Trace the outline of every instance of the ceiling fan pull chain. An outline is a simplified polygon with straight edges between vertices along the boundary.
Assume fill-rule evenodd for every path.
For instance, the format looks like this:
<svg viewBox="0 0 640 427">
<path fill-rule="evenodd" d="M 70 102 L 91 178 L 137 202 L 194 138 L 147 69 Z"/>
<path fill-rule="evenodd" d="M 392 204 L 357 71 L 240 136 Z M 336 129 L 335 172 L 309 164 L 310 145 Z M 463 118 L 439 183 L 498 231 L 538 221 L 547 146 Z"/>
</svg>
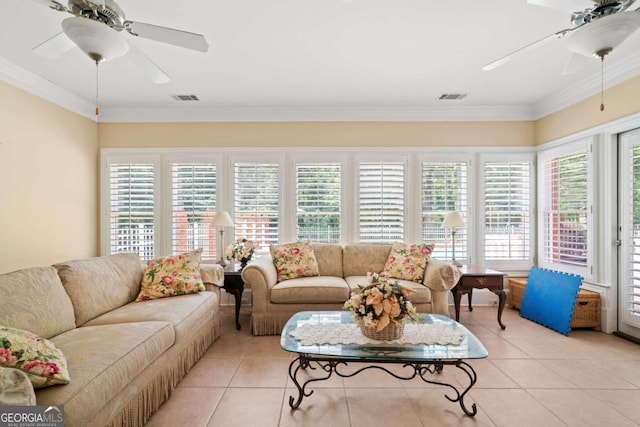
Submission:
<svg viewBox="0 0 640 427">
<path fill-rule="evenodd" d="M 604 56 L 601 56 L 601 100 L 600 111 L 604 111 L 605 108 L 604 103 L 604 85 L 603 81 L 604 69 Z"/>
<path fill-rule="evenodd" d="M 95 111 L 95 116 L 99 116 L 100 111 L 99 106 L 99 100 L 98 96 L 99 92 L 99 74 L 98 70 L 99 66 L 99 61 L 97 60 L 95 61 L 96 65 L 96 87 L 95 106 L 96 104 Z"/>
</svg>

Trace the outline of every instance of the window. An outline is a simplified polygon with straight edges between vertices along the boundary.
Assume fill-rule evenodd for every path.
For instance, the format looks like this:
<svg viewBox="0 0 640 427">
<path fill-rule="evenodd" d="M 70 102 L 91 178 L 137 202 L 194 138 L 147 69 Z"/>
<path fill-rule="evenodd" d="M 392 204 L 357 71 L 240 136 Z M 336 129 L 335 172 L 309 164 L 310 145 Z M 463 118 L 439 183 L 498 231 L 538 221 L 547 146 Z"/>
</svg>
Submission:
<svg viewBox="0 0 640 427">
<path fill-rule="evenodd" d="M 211 228 L 210 225 L 216 210 L 216 165 L 204 163 L 171 163 L 171 170 L 172 183 L 171 187 L 172 237 L 171 242 L 173 254 L 188 252 L 199 248 L 203 249 L 202 260 L 213 260 L 217 259 L 216 248 L 216 230 Z"/>
<path fill-rule="evenodd" d="M 567 270 L 586 267 L 588 263 L 588 224 L 590 214 L 589 201 L 588 150 L 585 143 L 580 145 L 572 145 L 564 152 L 548 155 L 541 154 L 541 184 L 540 193 L 541 199 L 540 250 L 541 264 L 545 264 L 551 268 L 564 266 Z"/>
<path fill-rule="evenodd" d="M 111 254 L 127 252 L 138 253 L 142 259 L 148 260 L 155 257 L 155 226 L 154 211 L 156 206 L 154 193 L 155 185 L 155 165 L 151 163 L 123 163 L 109 163 L 109 249 Z"/>
<path fill-rule="evenodd" d="M 404 162 L 360 162 L 359 167 L 359 237 L 361 242 L 387 242 L 402 241 L 404 236 Z"/>
<path fill-rule="evenodd" d="M 531 162 L 490 162 L 484 163 L 484 243 L 485 261 L 498 260 L 527 261 L 531 259 L 531 242 L 530 238 L 532 214 L 531 205 Z"/>
<path fill-rule="evenodd" d="M 467 162 L 423 162 L 422 167 L 421 185 L 422 191 L 422 240 L 427 243 L 435 243 L 433 257 L 444 259 L 452 259 L 452 245 L 451 232 L 441 226 L 446 214 L 452 211 L 459 211 L 465 218 L 467 211 Z M 456 259 L 461 260 L 468 258 L 467 253 L 467 228 L 456 229 Z"/>
<path fill-rule="evenodd" d="M 235 216 L 234 220 L 236 237 L 246 238 L 257 242 L 263 250 L 272 244 L 278 244 L 279 216 L 279 165 L 275 163 L 267 163 L 237 162 L 235 166 L 234 180 L 235 196 Z"/>
<path fill-rule="evenodd" d="M 324 163 L 320 164 L 308 163 L 298 163 L 296 167 L 296 183 L 297 235 L 299 239 L 321 242 L 340 243 L 341 239 L 340 230 L 341 200 L 341 168 L 339 163 Z"/>
</svg>

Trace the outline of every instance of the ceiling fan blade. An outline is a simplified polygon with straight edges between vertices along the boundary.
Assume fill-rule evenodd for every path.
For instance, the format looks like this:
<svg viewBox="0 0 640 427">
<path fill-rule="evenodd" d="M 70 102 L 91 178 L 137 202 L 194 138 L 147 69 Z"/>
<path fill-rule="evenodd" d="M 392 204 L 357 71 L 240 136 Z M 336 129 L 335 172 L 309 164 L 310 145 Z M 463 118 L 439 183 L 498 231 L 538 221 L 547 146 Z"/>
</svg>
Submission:
<svg viewBox="0 0 640 427">
<path fill-rule="evenodd" d="M 170 80 L 169 76 L 165 73 L 149 58 L 132 44 L 130 44 L 129 50 L 125 58 L 127 58 L 131 61 L 155 84 L 167 84 Z"/>
<path fill-rule="evenodd" d="M 47 58 L 54 59 L 59 57 L 70 50 L 75 47 L 75 44 L 68 38 L 64 32 L 61 32 L 54 36 L 32 49 L 32 52 L 39 55 Z"/>
<path fill-rule="evenodd" d="M 202 52 L 207 52 L 209 45 L 203 35 L 154 25 L 130 21 L 126 21 L 124 24 L 125 29 L 131 34 L 137 36 L 162 42 Z"/>
<path fill-rule="evenodd" d="M 482 70 L 489 71 L 501 66 L 532 49 L 539 47 L 556 39 L 561 38 L 581 27 L 586 24 L 582 24 L 573 28 L 562 30 L 545 37 L 512 52 L 484 66 Z"/>
<path fill-rule="evenodd" d="M 576 53 L 572 53 L 565 65 L 561 74 L 563 76 L 569 75 L 577 72 L 581 69 L 589 65 L 589 63 L 593 60 L 592 57 L 587 57 L 583 55 Z"/>
</svg>

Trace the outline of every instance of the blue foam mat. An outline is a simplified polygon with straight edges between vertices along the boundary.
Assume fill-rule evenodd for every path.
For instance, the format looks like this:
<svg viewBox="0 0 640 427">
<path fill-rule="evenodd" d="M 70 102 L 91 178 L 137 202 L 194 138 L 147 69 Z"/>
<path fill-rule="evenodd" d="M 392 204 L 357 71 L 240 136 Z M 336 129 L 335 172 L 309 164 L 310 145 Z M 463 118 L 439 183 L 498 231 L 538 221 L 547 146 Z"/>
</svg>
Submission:
<svg viewBox="0 0 640 427">
<path fill-rule="evenodd" d="M 583 278 L 577 275 L 532 267 L 530 271 L 520 307 L 520 316 L 526 318 L 565 335 L 569 333 L 576 301 Z"/>
</svg>

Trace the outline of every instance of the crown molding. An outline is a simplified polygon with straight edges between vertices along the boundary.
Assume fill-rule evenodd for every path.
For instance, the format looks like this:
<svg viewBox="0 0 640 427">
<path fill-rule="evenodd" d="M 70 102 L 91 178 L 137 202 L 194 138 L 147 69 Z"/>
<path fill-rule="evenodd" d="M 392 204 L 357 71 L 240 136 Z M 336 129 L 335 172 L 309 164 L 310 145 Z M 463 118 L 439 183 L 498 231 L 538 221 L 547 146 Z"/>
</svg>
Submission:
<svg viewBox="0 0 640 427">
<path fill-rule="evenodd" d="M 533 115 L 533 119 L 536 120 L 559 111 L 599 93 L 601 89 L 601 76 L 599 72 L 590 77 L 586 78 L 543 100 L 533 105 L 532 109 Z M 604 89 L 607 89 L 639 75 L 640 73 L 640 53 L 629 56 L 621 60 L 611 63 L 607 63 L 606 57 L 604 64 Z"/>
<path fill-rule="evenodd" d="M 0 80 L 26 91 L 68 110 L 92 120 L 96 122 L 95 111 L 95 106 L 86 100 L 67 90 L 62 88 L 47 80 L 37 75 L 18 66 L 2 57 L 0 57 Z"/>
<path fill-rule="evenodd" d="M 438 121 L 514 121 L 531 120 L 532 112 L 529 107 L 515 106 L 469 107 L 462 106 L 450 107 L 377 107 L 361 106 L 317 107 L 305 106 L 297 107 L 263 106 L 265 107 L 177 108 L 102 108 L 100 122 L 259 122 L 350 121 L 408 121 L 415 122 Z"/>
</svg>

